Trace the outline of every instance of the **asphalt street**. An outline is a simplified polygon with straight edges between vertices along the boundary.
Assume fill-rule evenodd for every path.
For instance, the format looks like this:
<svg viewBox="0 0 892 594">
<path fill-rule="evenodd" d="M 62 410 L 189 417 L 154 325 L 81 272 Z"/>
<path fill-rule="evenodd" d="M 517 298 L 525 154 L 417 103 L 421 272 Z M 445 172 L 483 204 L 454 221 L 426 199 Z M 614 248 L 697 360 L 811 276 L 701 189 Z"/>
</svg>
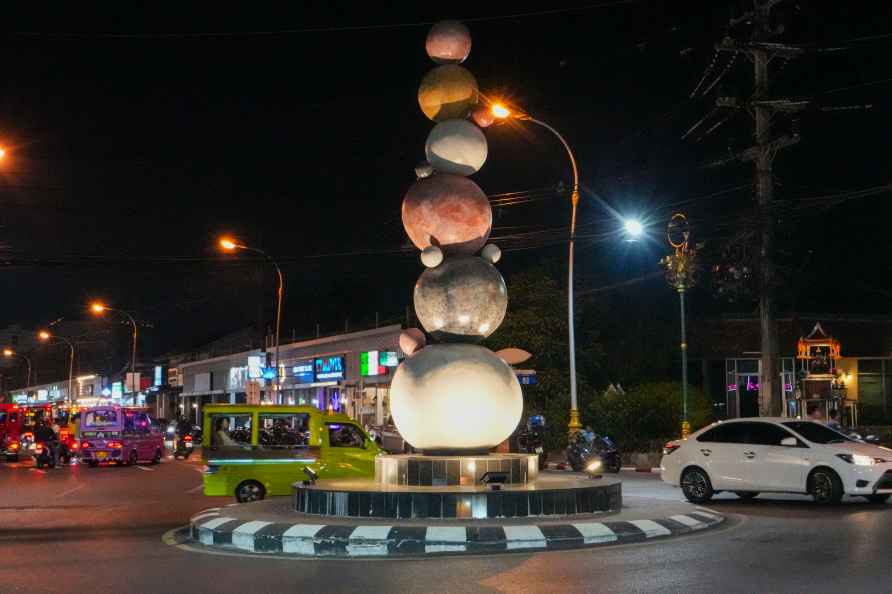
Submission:
<svg viewBox="0 0 892 594">
<path fill-rule="evenodd" d="M 5 570 L 0 573 L 0 593 L 191 593 L 343 592 L 385 594 L 480 592 L 528 593 L 549 592 L 717 592 L 728 593 L 810 592 L 892 592 L 892 505 L 871 505 L 853 500 L 836 507 L 818 507 L 803 497 L 785 496 L 761 497 L 747 503 L 724 494 L 707 507 L 728 515 L 730 522 L 716 530 L 668 540 L 598 549 L 416 560 L 301 560 L 196 552 L 162 542 L 162 535 L 184 525 L 193 512 L 231 502 L 201 494 L 200 462 L 166 460 L 158 466 L 92 468 L 76 466 L 38 472 L 30 463 L 0 464 L 0 546 Z M 628 505 L 642 505 L 649 499 L 681 500 L 679 492 L 662 484 L 656 475 L 623 471 L 624 493 Z"/>
</svg>

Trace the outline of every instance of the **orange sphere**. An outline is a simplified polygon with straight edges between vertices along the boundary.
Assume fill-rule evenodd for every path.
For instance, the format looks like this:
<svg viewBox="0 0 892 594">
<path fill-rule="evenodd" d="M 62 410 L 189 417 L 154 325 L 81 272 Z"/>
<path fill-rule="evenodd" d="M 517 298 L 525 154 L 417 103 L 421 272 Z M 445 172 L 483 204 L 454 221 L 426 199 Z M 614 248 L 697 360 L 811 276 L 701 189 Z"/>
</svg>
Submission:
<svg viewBox="0 0 892 594">
<path fill-rule="evenodd" d="M 437 122 L 455 118 L 463 119 L 478 102 L 478 85 L 472 74 L 464 68 L 457 65 L 449 64 L 434 68 L 423 79 L 418 90 L 418 99 L 421 109 L 428 118 Z"/>
<path fill-rule="evenodd" d="M 462 23 L 458 21 L 441 21 L 432 27 L 426 39 L 426 50 L 431 59 L 440 64 L 459 63 L 463 62 L 469 54 L 471 49 L 471 38 L 468 28 Z"/>
<path fill-rule="evenodd" d="M 495 116 L 490 108 L 480 107 L 475 109 L 472 115 L 472 118 L 477 125 L 482 128 L 490 127 L 495 121 Z"/>
<path fill-rule="evenodd" d="M 404 227 L 413 244 L 422 250 L 431 245 L 439 246 L 447 256 L 454 254 L 473 254 L 481 249 L 488 238 L 492 223 L 492 211 L 487 197 L 474 182 L 463 176 L 445 173 L 438 173 L 427 178 L 417 180 L 409 189 L 402 204 L 402 219 Z"/>
</svg>

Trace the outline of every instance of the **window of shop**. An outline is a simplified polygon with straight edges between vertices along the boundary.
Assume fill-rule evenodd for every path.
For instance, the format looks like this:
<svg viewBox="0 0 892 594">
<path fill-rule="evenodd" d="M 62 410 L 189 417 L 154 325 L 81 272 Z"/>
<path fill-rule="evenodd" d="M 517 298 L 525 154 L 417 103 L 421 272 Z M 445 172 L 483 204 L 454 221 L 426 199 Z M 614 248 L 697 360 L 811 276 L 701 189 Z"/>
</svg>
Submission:
<svg viewBox="0 0 892 594">
<path fill-rule="evenodd" d="M 260 445 L 273 446 L 299 446 L 306 445 L 310 442 L 309 414 L 303 413 L 291 413 L 287 414 L 259 414 L 258 441 Z"/>
<path fill-rule="evenodd" d="M 728 418 L 741 417 L 752 417 L 759 416 L 759 401 L 761 360 L 753 358 L 745 359 L 726 359 L 726 391 L 726 413 Z M 779 362 L 780 369 L 779 378 L 784 401 L 788 416 L 795 416 L 790 410 L 791 406 L 795 409 L 794 393 L 795 385 L 795 361 L 791 358 L 782 358 Z"/>
</svg>

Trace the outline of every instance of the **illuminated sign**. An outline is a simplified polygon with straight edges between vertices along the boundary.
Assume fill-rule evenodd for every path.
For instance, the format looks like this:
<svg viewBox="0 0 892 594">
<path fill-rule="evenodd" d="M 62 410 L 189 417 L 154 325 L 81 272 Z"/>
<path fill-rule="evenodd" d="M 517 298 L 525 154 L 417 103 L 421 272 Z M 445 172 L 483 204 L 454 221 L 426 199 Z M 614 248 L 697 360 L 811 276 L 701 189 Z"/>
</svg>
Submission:
<svg viewBox="0 0 892 594">
<path fill-rule="evenodd" d="M 242 366 L 240 367 L 230 367 L 229 371 L 228 388 L 234 391 L 240 391 L 245 388 L 248 371 L 248 366 Z"/>
<path fill-rule="evenodd" d="M 360 352 L 360 372 L 362 376 L 376 376 L 386 374 L 386 368 L 382 367 L 379 362 L 379 351 Z"/>
<path fill-rule="evenodd" d="M 163 381 L 163 377 L 162 366 L 155 366 L 154 369 L 153 386 L 157 387 L 162 385 Z"/>
<path fill-rule="evenodd" d="M 121 398 L 123 394 L 123 386 L 122 382 L 113 382 L 112 385 L 111 394 L 112 398 Z"/>
<path fill-rule="evenodd" d="M 344 378 L 344 356 L 335 356 L 333 357 L 315 358 L 314 363 L 316 381 L 326 381 L 339 380 Z"/>
<path fill-rule="evenodd" d="M 47 399 L 48 391 L 45 389 L 41 389 L 37 390 L 37 400 L 40 401 L 46 401 Z"/>
<path fill-rule="evenodd" d="M 312 361 L 305 361 L 307 362 L 302 362 L 292 367 L 292 373 L 295 383 L 303 384 L 308 383 L 313 383 L 315 380 L 314 365 Z"/>
<path fill-rule="evenodd" d="M 248 379 L 259 379 L 263 377 L 263 370 L 264 366 L 263 357 L 259 356 L 248 356 Z"/>
<path fill-rule="evenodd" d="M 398 356 L 396 351 L 379 351 L 379 365 L 385 367 L 397 367 L 399 364 Z"/>
<path fill-rule="evenodd" d="M 268 380 L 272 380 L 276 379 L 276 367 L 262 367 L 262 378 Z"/>
</svg>

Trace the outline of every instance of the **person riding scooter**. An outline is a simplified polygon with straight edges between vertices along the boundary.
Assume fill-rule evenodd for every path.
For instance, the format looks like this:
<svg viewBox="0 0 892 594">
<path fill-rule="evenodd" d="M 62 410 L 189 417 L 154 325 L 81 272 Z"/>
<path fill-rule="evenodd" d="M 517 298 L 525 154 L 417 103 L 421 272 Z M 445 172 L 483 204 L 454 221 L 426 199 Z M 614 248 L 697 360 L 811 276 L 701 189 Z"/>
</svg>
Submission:
<svg viewBox="0 0 892 594">
<path fill-rule="evenodd" d="M 174 456 L 177 458 L 187 459 L 191 453 L 192 437 L 193 426 L 186 418 L 185 416 L 181 416 L 177 424 L 175 447 Z"/>
<path fill-rule="evenodd" d="M 58 447 L 59 441 L 57 433 L 49 426 L 45 420 L 41 419 L 38 422 L 34 432 L 35 443 L 38 444 L 38 448 L 42 447 L 35 457 L 39 469 L 45 464 L 52 468 L 56 466 L 58 459 Z"/>
</svg>

